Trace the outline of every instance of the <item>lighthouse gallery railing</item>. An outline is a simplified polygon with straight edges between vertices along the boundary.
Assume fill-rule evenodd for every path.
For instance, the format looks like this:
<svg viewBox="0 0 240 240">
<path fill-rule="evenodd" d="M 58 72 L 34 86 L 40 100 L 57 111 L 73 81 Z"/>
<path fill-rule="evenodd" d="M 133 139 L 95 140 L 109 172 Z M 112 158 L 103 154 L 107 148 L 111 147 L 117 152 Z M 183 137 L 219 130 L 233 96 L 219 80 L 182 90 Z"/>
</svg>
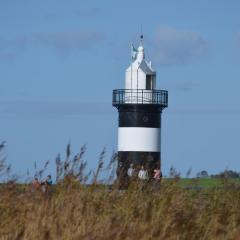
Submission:
<svg viewBox="0 0 240 240">
<path fill-rule="evenodd" d="M 155 90 L 135 89 L 115 89 L 117 90 L 113 90 L 113 100 L 112 104 L 113 106 L 117 106 L 121 104 L 155 104 L 160 105 L 163 107 L 167 107 L 168 105 L 168 91 L 164 90 Z"/>
</svg>

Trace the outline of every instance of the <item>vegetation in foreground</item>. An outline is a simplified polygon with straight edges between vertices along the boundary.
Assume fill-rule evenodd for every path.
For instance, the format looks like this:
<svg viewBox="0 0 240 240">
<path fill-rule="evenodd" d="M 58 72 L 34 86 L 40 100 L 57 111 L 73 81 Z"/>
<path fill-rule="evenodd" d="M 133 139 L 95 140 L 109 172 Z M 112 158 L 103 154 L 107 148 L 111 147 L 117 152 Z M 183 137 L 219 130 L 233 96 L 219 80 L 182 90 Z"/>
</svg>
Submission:
<svg viewBox="0 0 240 240">
<path fill-rule="evenodd" d="M 92 184 L 86 187 L 85 183 L 87 174 L 83 174 L 84 163 L 80 153 L 77 158 L 70 159 L 68 152 L 66 159 L 62 163 L 59 158 L 57 162 L 57 183 L 54 188 L 47 193 L 40 191 L 30 191 L 27 185 L 20 191 L 14 182 L 5 183 L 0 190 L 0 239 L 45 239 L 87 239 L 165 239 L 239 239 L 240 233 L 240 189 L 237 183 L 223 179 L 221 186 L 198 190 L 179 187 L 179 179 L 163 180 L 160 189 L 153 188 L 151 184 L 133 182 L 127 190 L 118 190 L 117 182 L 110 188 L 105 185 L 97 185 L 98 174 L 103 166 L 102 159 L 104 155 L 100 156 L 99 166 L 93 175 Z M 2 162 L 0 167 L 2 171 L 7 169 Z"/>
</svg>

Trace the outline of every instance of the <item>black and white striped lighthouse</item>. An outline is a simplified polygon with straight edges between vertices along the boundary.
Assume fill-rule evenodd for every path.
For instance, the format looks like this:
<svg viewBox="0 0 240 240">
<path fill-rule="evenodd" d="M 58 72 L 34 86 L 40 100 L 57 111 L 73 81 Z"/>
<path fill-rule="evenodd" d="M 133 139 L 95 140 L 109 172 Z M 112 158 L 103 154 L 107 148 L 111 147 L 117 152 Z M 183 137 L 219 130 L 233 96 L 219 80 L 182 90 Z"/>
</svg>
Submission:
<svg viewBox="0 0 240 240">
<path fill-rule="evenodd" d="M 132 162 L 136 168 L 144 165 L 147 170 L 151 171 L 155 168 L 161 168 L 161 114 L 163 109 L 167 107 L 168 103 L 168 92 L 164 90 L 156 90 L 156 71 L 153 70 L 151 63 L 145 60 L 145 56 L 143 44 L 143 37 L 141 36 L 140 46 L 136 50 L 132 45 L 132 61 L 125 74 L 125 89 L 117 89 L 113 90 L 113 106 L 117 108 L 119 113 L 118 128 L 118 163 L 117 174 L 119 178 L 127 176 L 127 170 Z"/>
</svg>

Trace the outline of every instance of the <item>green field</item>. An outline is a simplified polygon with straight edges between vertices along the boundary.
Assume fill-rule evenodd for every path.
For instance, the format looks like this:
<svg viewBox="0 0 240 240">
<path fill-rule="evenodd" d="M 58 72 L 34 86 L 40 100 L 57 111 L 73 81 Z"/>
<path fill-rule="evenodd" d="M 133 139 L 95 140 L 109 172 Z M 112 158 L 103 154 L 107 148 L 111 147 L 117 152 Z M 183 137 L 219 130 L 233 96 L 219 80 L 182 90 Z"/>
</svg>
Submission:
<svg viewBox="0 0 240 240">
<path fill-rule="evenodd" d="M 231 184 L 238 185 L 240 186 L 240 179 L 236 179 L 230 178 L 226 179 L 214 178 L 182 178 L 176 179 L 164 178 L 162 181 L 163 184 L 166 183 L 174 182 L 175 185 L 181 188 L 197 190 L 206 189 L 216 188 L 220 188 L 227 184 Z M 18 187 L 17 187 L 20 192 L 24 192 L 27 188 L 28 185 L 26 184 L 18 184 Z M 4 184 L 0 183 L 0 190 L 3 185 Z"/>
<path fill-rule="evenodd" d="M 230 183 L 240 183 L 240 180 L 238 179 L 227 179 L 209 178 L 180 178 L 178 182 L 179 186 L 184 187 L 193 187 L 206 188 L 221 187 L 226 181 Z"/>
<path fill-rule="evenodd" d="M 182 188 L 191 189 L 191 188 L 200 189 L 207 189 L 211 188 L 222 187 L 227 183 L 231 185 L 231 184 L 240 185 L 240 179 L 236 178 L 227 178 L 223 179 L 219 178 L 178 178 L 180 179 L 175 179 L 174 181 L 176 185 Z M 173 180 L 169 178 L 165 178 L 164 177 L 163 182 L 170 182 Z"/>
</svg>

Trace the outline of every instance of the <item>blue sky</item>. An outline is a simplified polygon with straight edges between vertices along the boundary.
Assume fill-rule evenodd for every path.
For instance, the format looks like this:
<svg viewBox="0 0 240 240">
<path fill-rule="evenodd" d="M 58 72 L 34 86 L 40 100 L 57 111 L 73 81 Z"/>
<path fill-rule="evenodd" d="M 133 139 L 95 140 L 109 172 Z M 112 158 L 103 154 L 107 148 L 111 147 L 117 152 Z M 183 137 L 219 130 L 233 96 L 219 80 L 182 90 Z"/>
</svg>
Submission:
<svg viewBox="0 0 240 240">
<path fill-rule="evenodd" d="M 87 144 L 87 152 L 85 156 L 90 168 L 95 168 L 101 150 L 106 146 L 107 152 L 106 161 L 117 147 L 117 111 L 111 105 L 112 89 L 124 87 L 124 73 L 130 61 L 130 42 L 138 46 L 141 24 L 143 31 L 146 56 L 152 63 L 157 72 L 157 88 L 169 90 L 169 108 L 164 111 L 162 125 L 162 160 L 163 172 L 167 175 L 169 167 L 174 166 L 184 175 L 191 166 L 194 174 L 203 168 L 212 173 L 218 172 L 228 168 L 240 171 L 239 151 L 240 119 L 239 96 L 240 80 L 240 2 L 236 0 L 227 1 L 223 0 L 202 1 L 178 0 L 153 1 L 62 1 L 58 0 L 46 1 L 9 1 L 0 1 L 0 141 L 7 140 L 6 153 L 14 171 L 20 174 L 32 169 L 35 161 L 41 166 L 49 159 L 51 163 L 48 172 L 54 172 L 54 159 L 58 153 L 64 154 L 67 143 L 71 141 L 72 151 L 76 153 L 83 144 Z"/>
</svg>

